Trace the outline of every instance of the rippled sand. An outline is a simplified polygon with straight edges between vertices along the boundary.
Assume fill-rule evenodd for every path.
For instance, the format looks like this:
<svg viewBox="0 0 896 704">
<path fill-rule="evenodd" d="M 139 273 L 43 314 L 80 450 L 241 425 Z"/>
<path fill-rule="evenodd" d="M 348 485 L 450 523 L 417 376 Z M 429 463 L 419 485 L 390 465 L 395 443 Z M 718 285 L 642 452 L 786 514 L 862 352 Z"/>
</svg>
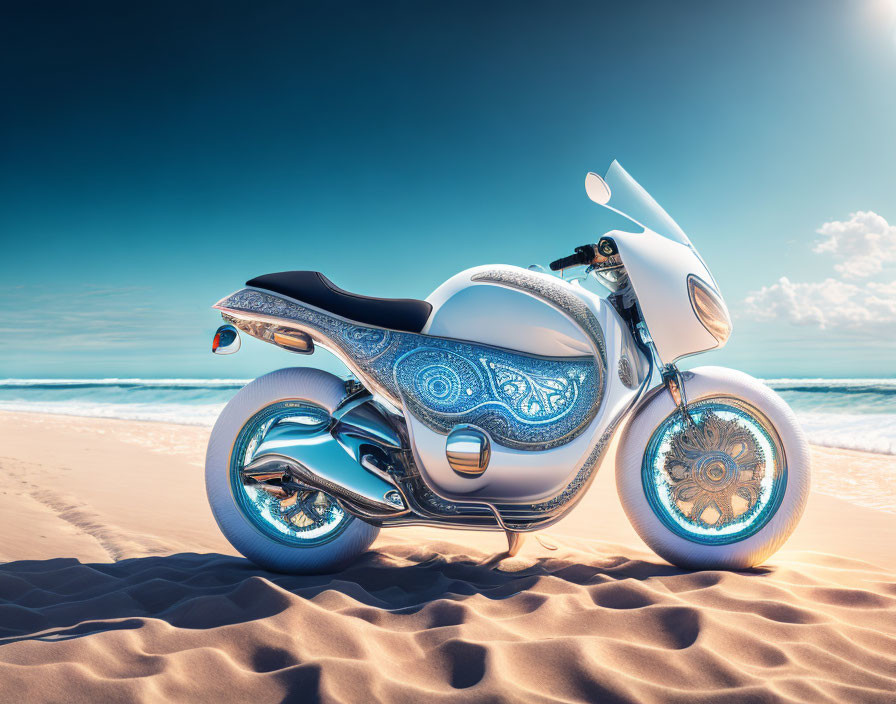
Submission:
<svg viewBox="0 0 896 704">
<path fill-rule="evenodd" d="M 646 549 L 624 520 L 608 466 L 571 517 L 527 543 L 518 557 L 502 559 L 503 538 L 498 534 L 412 529 L 383 531 L 373 550 L 340 574 L 306 577 L 274 576 L 235 556 L 217 531 L 205 502 L 201 468 L 207 429 L 119 421 L 0 414 L 0 561 L 0 644 L 0 701 L 132 702 L 137 701 L 567 701 L 698 702 L 707 701 L 892 702 L 896 696 L 896 515 L 815 493 L 797 534 L 765 567 L 748 572 L 685 572 L 665 564 Z M 854 476 L 883 461 L 878 457 L 824 450 L 813 457 L 825 472 Z"/>
</svg>

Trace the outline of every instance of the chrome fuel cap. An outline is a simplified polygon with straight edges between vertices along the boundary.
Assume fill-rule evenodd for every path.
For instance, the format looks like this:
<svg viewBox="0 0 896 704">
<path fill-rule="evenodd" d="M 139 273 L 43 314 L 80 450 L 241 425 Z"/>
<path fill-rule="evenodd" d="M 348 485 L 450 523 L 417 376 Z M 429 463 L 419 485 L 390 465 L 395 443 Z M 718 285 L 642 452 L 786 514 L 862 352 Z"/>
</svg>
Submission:
<svg viewBox="0 0 896 704">
<path fill-rule="evenodd" d="M 453 470 L 459 474 L 466 476 L 477 476 L 482 474 L 487 468 L 490 458 L 490 442 L 488 436 L 480 429 L 470 426 L 458 426 L 448 435 L 446 445 L 446 457 Z"/>
</svg>

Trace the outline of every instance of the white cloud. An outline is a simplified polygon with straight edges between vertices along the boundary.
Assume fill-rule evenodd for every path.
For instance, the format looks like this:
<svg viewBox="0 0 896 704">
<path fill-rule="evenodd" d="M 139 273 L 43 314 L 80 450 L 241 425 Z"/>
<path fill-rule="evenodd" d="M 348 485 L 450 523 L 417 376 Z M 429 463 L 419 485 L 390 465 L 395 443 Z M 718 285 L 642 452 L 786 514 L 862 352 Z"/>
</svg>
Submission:
<svg viewBox="0 0 896 704">
<path fill-rule="evenodd" d="M 793 282 L 783 276 L 775 283 L 752 292 L 745 299 L 746 314 L 754 319 L 768 321 L 777 320 L 797 325 L 821 328 L 864 329 L 872 327 L 893 327 L 896 323 L 896 283 L 891 276 L 883 282 L 866 279 L 886 271 L 889 264 L 896 263 L 896 227 L 890 226 L 884 218 L 870 211 L 852 213 L 849 220 L 824 223 L 817 231 L 822 237 L 812 249 L 816 253 L 833 255 L 836 261 L 834 269 L 842 278 L 829 277 L 822 281 L 810 282 Z"/>
<path fill-rule="evenodd" d="M 865 278 L 881 272 L 885 264 L 896 262 L 896 226 L 890 226 L 882 216 L 870 211 L 861 211 L 852 213 L 848 221 L 834 221 L 823 224 L 817 231 L 822 237 L 812 250 L 817 253 L 831 253 L 836 260 L 835 270 L 848 279 Z"/>
<path fill-rule="evenodd" d="M 860 286 L 831 278 L 821 282 L 801 283 L 792 282 L 786 277 L 781 277 L 778 282 L 749 294 L 745 300 L 747 315 L 758 320 L 781 320 L 797 325 L 808 325 L 824 329 L 836 327 L 847 328 L 861 328 L 873 325 L 888 325 L 896 323 L 896 284 L 879 284 L 872 282 Z"/>
</svg>

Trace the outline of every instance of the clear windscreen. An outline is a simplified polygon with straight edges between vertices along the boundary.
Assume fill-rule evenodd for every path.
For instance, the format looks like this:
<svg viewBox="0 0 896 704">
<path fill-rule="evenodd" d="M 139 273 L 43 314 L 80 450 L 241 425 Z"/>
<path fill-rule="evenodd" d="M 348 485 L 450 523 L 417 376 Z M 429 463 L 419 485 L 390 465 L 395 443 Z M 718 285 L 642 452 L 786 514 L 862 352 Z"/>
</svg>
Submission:
<svg viewBox="0 0 896 704">
<path fill-rule="evenodd" d="M 614 160 L 604 178 L 610 189 L 611 197 L 605 207 L 622 215 L 640 225 L 672 240 L 691 246 L 689 239 L 677 224 L 650 195 L 618 162 Z"/>
</svg>

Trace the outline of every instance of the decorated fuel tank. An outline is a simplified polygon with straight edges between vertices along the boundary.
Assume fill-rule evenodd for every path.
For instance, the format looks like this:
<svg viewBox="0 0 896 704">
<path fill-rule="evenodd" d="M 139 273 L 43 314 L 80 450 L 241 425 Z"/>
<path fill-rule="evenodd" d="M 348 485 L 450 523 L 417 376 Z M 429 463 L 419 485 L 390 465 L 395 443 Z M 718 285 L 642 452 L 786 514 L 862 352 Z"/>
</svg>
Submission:
<svg viewBox="0 0 896 704">
<path fill-rule="evenodd" d="M 532 354 L 546 356 L 590 356 L 594 352 L 585 333 L 563 308 L 546 301 L 535 287 L 541 283 L 539 274 L 514 267 L 495 266 L 470 269 L 453 276 L 434 291 L 426 300 L 434 307 L 423 333 L 436 336 L 474 341 Z M 547 284 L 559 288 L 556 282 L 548 280 Z"/>
</svg>

